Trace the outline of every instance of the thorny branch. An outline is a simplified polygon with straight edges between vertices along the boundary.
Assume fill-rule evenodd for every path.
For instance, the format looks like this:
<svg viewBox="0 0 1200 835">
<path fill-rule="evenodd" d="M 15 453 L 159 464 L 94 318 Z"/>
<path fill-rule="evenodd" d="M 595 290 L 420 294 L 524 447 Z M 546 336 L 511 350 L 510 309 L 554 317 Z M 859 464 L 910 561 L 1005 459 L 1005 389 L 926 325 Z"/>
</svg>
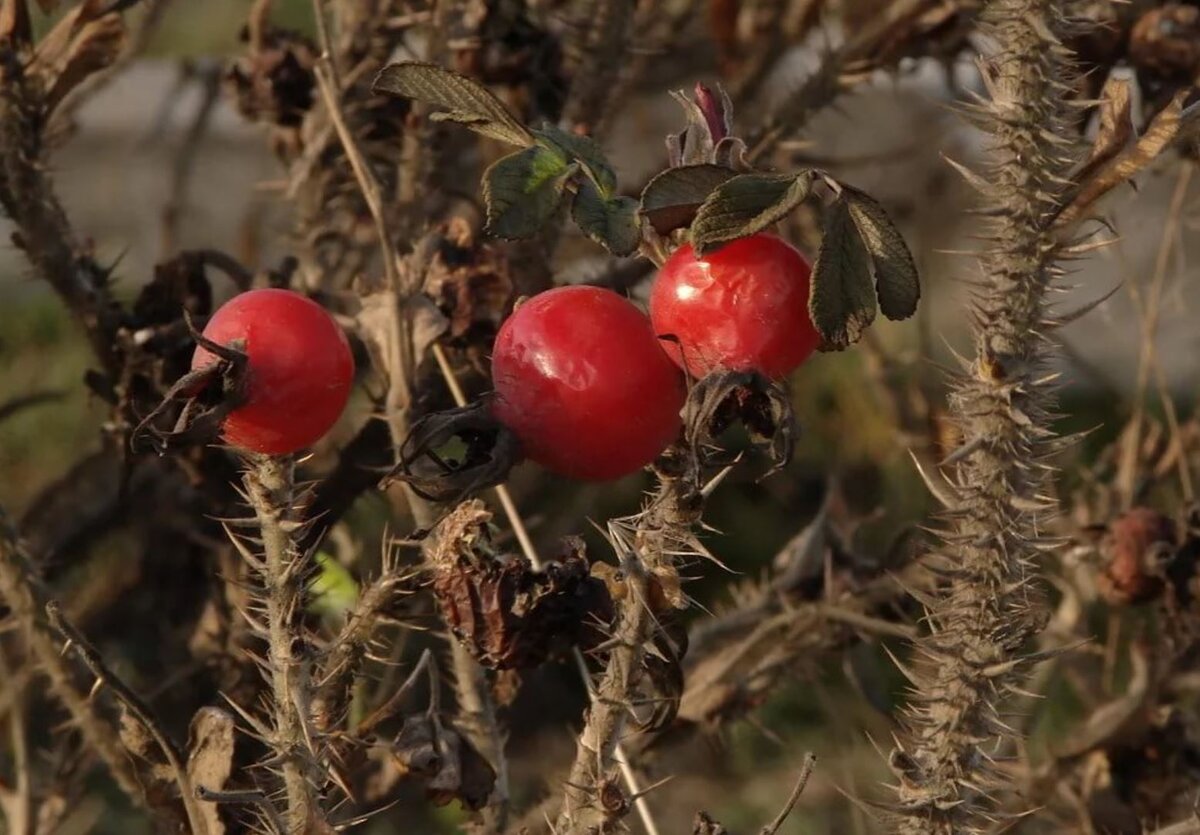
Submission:
<svg viewBox="0 0 1200 835">
<path fill-rule="evenodd" d="M 994 0 L 984 13 L 997 49 L 981 66 L 991 97 L 977 115 L 992 133 L 992 164 L 989 178 L 978 178 L 991 220 L 974 310 L 977 357 L 965 362 L 950 403 L 952 415 L 963 433 L 962 447 L 956 453 L 937 573 L 947 578 L 947 587 L 922 600 L 929 613 L 930 633 L 916 644 L 925 666 L 909 674 L 915 691 L 907 720 L 910 737 L 892 752 L 891 765 L 898 778 L 895 831 L 909 835 L 953 835 L 980 830 L 989 818 L 994 790 L 1004 787 L 1005 777 L 993 768 L 984 746 L 1013 732 L 1000 718 L 1000 701 L 1015 689 L 1031 659 L 1023 654 L 1025 642 L 1040 630 L 1045 618 L 1034 581 L 1039 553 L 1054 546 L 1041 533 L 1056 504 L 1044 487 L 1049 469 L 1045 458 L 1056 449 L 1050 427 L 1050 397 L 1054 376 L 1044 369 L 1048 351 L 1043 331 L 1047 290 L 1058 274 L 1051 218 L 1065 191 L 1070 139 L 1067 133 L 1068 56 L 1057 34 L 1064 31 L 1063 9 L 1057 0 Z"/>
</svg>

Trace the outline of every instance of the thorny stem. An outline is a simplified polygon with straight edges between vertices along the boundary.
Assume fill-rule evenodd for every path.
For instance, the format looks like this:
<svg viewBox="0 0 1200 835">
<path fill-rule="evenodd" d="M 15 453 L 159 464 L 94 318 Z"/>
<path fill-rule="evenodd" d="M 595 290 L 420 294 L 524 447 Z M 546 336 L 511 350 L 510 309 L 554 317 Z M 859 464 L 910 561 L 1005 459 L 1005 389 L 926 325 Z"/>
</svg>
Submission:
<svg viewBox="0 0 1200 835">
<path fill-rule="evenodd" d="M 3 805 L 7 830 L 12 835 L 33 835 L 35 821 L 30 770 L 29 743 L 25 721 L 26 680 L 14 676 L 4 648 L 0 646 L 0 681 L 4 682 L 10 693 L 10 698 L 8 706 L 14 787 L 9 799 Z"/>
<path fill-rule="evenodd" d="M 37 272 L 53 287 L 72 313 L 83 325 L 94 352 L 108 370 L 116 369 L 117 361 L 113 338 L 118 326 L 118 313 L 106 288 L 106 274 L 77 238 L 47 174 L 43 154 L 43 92 L 35 79 L 26 75 L 19 58 L 8 47 L 0 47 L 0 205 L 16 226 L 15 238 Z"/>
<path fill-rule="evenodd" d="M 957 835 L 985 830 L 994 806 L 991 795 L 1006 779 L 993 768 L 984 746 L 1015 732 L 1000 720 L 998 701 L 1016 689 L 1030 660 L 1022 648 L 1040 629 L 1044 613 L 1034 582 L 1034 560 L 1051 545 L 1040 534 L 1055 501 L 1043 489 L 1049 469 L 1045 459 L 1055 450 L 1049 412 L 1053 377 L 1043 367 L 1049 349 L 1044 331 L 1046 290 L 1058 274 L 1051 217 L 1062 201 L 1070 159 L 1066 114 L 1069 106 L 1069 55 L 1060 42 L 1065 27 L 1059 0 L 993 0 L 986 14 L 996 51 L 982 66 L 991 102 L 981 108 L 992 132 L 992 166 L 983 188 L 991 221 L 974 308 L 977 353 L 951 395 L 950 408 L 963 433 L 963 448 L 956 454 L 944 548 L 935 556 L 946 585 L 928 601 L 930 634 L 916 644 L 924 665 L 911 676 L 916 691 L 907 715 L 908 739 L 892 753 L 892 766 L 899 779 L 895 831 L 904 835 Z"/>
<path fill-rule="evenodd" d="M 563 806 L 555 830 L 558 835 L 603 831 L 610 821 L 601 804 L 599 789 L 607 778 L 630 712 L 629 697 L 635 690 L 642 673 L 644 645 L 655 622 L 648 603 L 648 575 L 640 557 L 630 547 L 620 556 L 627 592 L 615 631 L 605 671 L 594 692 L 586 723 L 577 743 L 577 755 L 567 780 Z"/>
<path fill-rule="evenodd" d="M 268 648 L 267 664 L 274 716 L 272 746 L 282 774 L 286 796 L 286 821 L 291 833 L 306 833 L 322 818 L 315 785 L 318 770 L 310 719 L 312 681 L 300 620 L 304 614 L 308 566 L 294 543 L 288 529 L 292 522 L 294 462 L 291 457 L 256 455 L 249 460 L 244 479 L 248 497 L 259 523 L 263 553 L 259 569 L 264 587 Z"/>
</svg>

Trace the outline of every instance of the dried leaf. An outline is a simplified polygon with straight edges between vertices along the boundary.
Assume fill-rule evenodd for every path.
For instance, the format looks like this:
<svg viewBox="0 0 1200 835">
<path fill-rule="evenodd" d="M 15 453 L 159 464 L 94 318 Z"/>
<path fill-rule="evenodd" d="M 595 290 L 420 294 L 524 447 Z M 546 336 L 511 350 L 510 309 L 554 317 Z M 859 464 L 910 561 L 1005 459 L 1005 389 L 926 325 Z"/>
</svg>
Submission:
<svg viewBox="0 0 1200 835">
<path fill-rule="evenodd" d="M 62 18 L 38 45 L 34 60 L 36 69 L 46 77 L 46 107 L 51 110 L 69 93 L 90 76 L 110 65 L 118 58 L 124 48 L 126 29 L 122 16 L 116 13 L 103 14 L 96 18 L 92 3 L 83 3 Z"/>
<path fill-rule="evenodd" d="M 702 470 L 724 463 L 711 452 L 717 447 L 716 438 L 735 423 L 741 423 L 753 443 L 768 452 L 776 469 L 786 466 L 792 454 L 797 430 L 790 399 L 782 388 L 756 372 L 742 371 L 714 371 L 692 386 L 682 413 L 686 443 L 695 467 Z"/>
<path fill-rule="evenodd" d="M 1156 115 L 1144 134 L 1133 144 L 1106 164 L 1098 168 L 1088 180 L 1081 182 L 1073 199 L 1055 218 L 1054 224 L 1059 227 L 1065 226 L 1080 218 L 1094 203 L 1112 189 L 1135 176 L 1150 165 L 1175 141 L 1180 129 L 1183 103 L 1191 91 L 1180 91 L 1161 112 Z"/>
<path fill-rule="evenodd" d="M 880 309 L 886 317 L 892 320 L 902 320 L 912 315 L 916 310 L 920 295 L 918 271 L 907 245 L 882 206 L 866 193 L 844 187 L 843 194 L 848 202 L 849 213 L 872 260 L 875 272 L 876 290 Z"/>
<path fill-rule="evenodd" d="M 486 804 L 495 784 L 495 771 L 462 735 L 435 716 L 417 715 L 408 717 L 391 746 L 391 753 L 403 772 L 423 781 L 430 800 L 437 805 L 445 805 L 457 797 L 467 809 L 478 810 Z"/>
<path fill-rule="evenodd" d="M 716 188 L 736 175 L 734 170 L 711 164 L 705 163 L 667 169 L 656 176 L 647 184 L 641 195 L 641 212 L 660 235 L 666 235 L 675 229 L 691 225 L 699 208 Z"/>
<path fill-rule="evenodd" d="M 422 62 L 400 62 L 385 67 L 377 76 L 372 86 L 373 91 L 407 98 L 426 103 L 436 108 L 429 118 L 456 122 L 486 136 L 520 146 L 533 145 L 533 136 L 507 109 L 499 99 L 476 81 L 436 65 Z"/>
<path fill-rule="evenodd" d="M 869 257 L 850 214 L 848 200 L 838 199 L 830 208 L 826 216 L 821 245 L 813 271 L 809 305 L 810 316 L 823 341 L 819 350 L 842 350 L 859 339 L 865 329 L 875 319 L 876 301 L 872 285 Z"/>
<path fill-rule="evenodd" d="M 565 156 L 576 161 L 589 170 L 603 193 L 607 196 L 612 194 L 617 184 L 615 173 L 606 158 L 599 144 L 590 137 L 565 131 L 551 125 L 546 126 L 533 132 L 540 142 L 556 149 Z"/>
<path fill-rule="evenodd" d="M 559 206 L 567 180 L 575 173 L 576 166 L 558 152 L 543 146 L 537 145 L 499 159 L 484 172 L 483 190 L 487 213 L 487 230 L 490 234 L 507 239 L 519 239 L 533 236 L 553 217 Z"/>
<path fill-rule="evenodd" d="M 189 752 L 187 772 L 193 785 L 215 791 L 223 790 L 232 773 L 235 744 L 235 721 L 229 713 L 213 707 L 204 707 L 197 711 L 191 722 Z M 204 818 L 208 835 L 224 835 L 226 829 L 220 817 L 216 803 L 200 802 L 199 807 Z"/>
<path fill-rule="evenodd" d="M 581 644 L 594 645 L 601 637 L 592 625 L 611 620 L 612 605 L 603 580 L 591 574 L 582 546 L 535 571 L 524 557 L 497 553 L 491 542 L 491 514 L 478 499 L 459 504 L 434 530 L 435 543 L 430 550 L 434 592 L 444 620 L 459 641 L 485 667 L 495 670 L 532 668 Z"/>
<path fill-rule="evenodd" d="M 713 190 L 699 209 L 691 227 L 691 238 L 696 251 L 702 254 L 712 251 L 725 242 L 750 235 L 769 227 L 787 215 L 809 196 L 814 178 L 812 171 L 806 170 L 791 174 L 744 174 L 733 177 Z"/>
<path fill-rule="evenodd" d="M 1111 76 L 1106 82 L 1100 96 L 1099 121 L 1096 137 L 1088 160 L 1084 166 L 1073 178 L 1078 182 L 1084 182 L 1099 168 L 1125 149 L 1134 135 L 1134 127 L 1131 112 L 1131 86 L 1128 80 Z"/>
<path fill-rule="evenodd" d="M 588 179 L 581 179 L 573 204 L 573 217 L 577 225 L 587 236 L 618 256 L 627 256 L 636 251 L 641 239 L 641 228 L 637 201 L 629 197 L 619 196 L 606 199 Z"/>
</svg>

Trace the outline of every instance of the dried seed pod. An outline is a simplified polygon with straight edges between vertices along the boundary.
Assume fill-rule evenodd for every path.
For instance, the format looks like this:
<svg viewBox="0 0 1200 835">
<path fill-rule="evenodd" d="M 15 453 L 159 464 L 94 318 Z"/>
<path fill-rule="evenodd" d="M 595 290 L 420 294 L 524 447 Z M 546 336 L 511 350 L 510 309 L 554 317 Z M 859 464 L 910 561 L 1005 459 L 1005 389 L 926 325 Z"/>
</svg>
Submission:
<svg viewBox="0 0 1200 835">
<path fill-rule="evenodd" d="M 611 618 L 612 604 L 603 580 L 591 575 L 581 546 L 537 571 L 521 556 L 496 554 L 492 547 L 489 528 L 492 515 L 479 500 L 465 502 L 449 514 L 434 531 L 436 541 L 431 552 L 433 587 L 443 618 L 458 639 L 484 667 L 496 670 L 532 668 L 578 644 L 586 648 L 596 643 Z"/>
<path fill-rule="evenodd" d="M 1109 562 L 1097 580 L 1100 593 L 1111 605 L 1126 605 L 1142 603 L 1157 597 L 1163 589 L 1163 566 L 1156 564 L 1164 547 L 1172 550 L 1175 538 L 1174 527 L 1170 519 L 1152 509 L 1141 507 L 1130 510 L 1112 523 L 1103 546 L 1109 557 Z"/>
</svg>

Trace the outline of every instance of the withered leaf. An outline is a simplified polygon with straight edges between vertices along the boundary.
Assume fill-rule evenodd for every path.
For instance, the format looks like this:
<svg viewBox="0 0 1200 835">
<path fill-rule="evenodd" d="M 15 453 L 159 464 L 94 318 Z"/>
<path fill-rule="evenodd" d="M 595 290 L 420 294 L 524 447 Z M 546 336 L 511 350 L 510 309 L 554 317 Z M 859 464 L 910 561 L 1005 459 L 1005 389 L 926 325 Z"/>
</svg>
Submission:
<svg viewBox="0 0 1200 835">
<path fill-rule="evenodd" d="M 46 105 L 51 110 L 68 94 L 91 75 L 113 63 L 121 53 L 125 43 L 126 29 L 122 16 L 116 12 L 95 16 L 98 3 L 86 2 L 69 11 L 38 44 L 33 65 L 45 77 L 47 90 Z"/>
<path fill-rule="evenodd" d="M 641 195 L 641 211 L 658 233 L 664 235 L 678 228 L 690 225 L 700 207 L 715 189 L 736 175 L 736 171 L 717 165 L 705 163 L 667 169 L 654 177 L 646 186 Z"/>
<path fill-rule="evenodd" d="M 691 226 L 691 238 L 696 251 L 702 254 L 710 252 L 726 242 L 762 231 L 787 215 L 809 196 L 814 179 L 813 172 L 806 170 L 797 173 L 785 174 L 740 174 L 716 187 L 700 207 Z"/>
<path fill-rule="evenodd" d="M 603 246 L 615 255 L 625 257 L 636 251 L 641 239 L 641 231 L 637 200 L 622 196 L 605 198 L 590 180 L 581 177 L 573 205 L 573 218 L 581 230 L 590 238 Z"/>
<path fill-rule="evenodd" d="M 734 423 L 740 423 L 746 430 L 752 442 L 768 451 L 776 469 L 786 466 L 792 454 L 797 431 L 794 413 L 786 391 L 757 372 L 717 370 L 707 375 L 691 388 L 682 413 L 687 444 L 693 455 L 702 456 L 705 450 L 714 447 L 716 438 Z"/>
<path fill-rule="evenodd" d="M 486 805 L 495 783 L 495 772 L 491 766 L 457 730 L 441 721 L 437 716 L 418 715 L 408 717 L 391 747 L 392 755 L 405 773 L 423 781 L 429 798 L 437 805 L 444 805 L 458 798 L 467 809 L 477 810 Z"/>
<path fill-rule="evenodd" d="M 821 245 L 813 271 L 809 305 L 811 319 L 822 339 L 820 351 L 842 350 L 859 339 L 865 329 L 875 319 L 876 301 L 872 281 L 869 256 L 850 214 L 848 200 L 838 199 L 831 206 L 826 216 Z"/>
<path fill-rule="evenodd" d="M 1080 182 L 1072 200 L 1059 212 L 1053 223 L 1058 227 L 1064 227 L 1077 220 L 1102 197 L 1115 187 L 1135 176 L 1150 165 L 1169 148 L 1179 135 L 1184 102 L 1191 91 L 1180 91 L 1165 108 L 1154 117 L 1144 134 L 1128 147 L 1105 164 L 1098 167 L 1088 179 Z"/>
<path fill-rule="evenodd" d="M 477 82 L 460 74 L 436 65 L 422 62 L 407 61 L 389 65 L 379 72 L 372 86 L 374 91 L 412 99 L 431 105 L 434 109 L 430 119 L 456 122 L 484 135 L 518 146 L 533 145 L 533 136 L 508 110 L 497 97 Z"/>
<path fill-rule="evenodd" d="M 1082 169 L 1072 178 L 1077 182 L 1087 181 L 1094 172 L 1125 149 L 1133 137 L 1134 131 L 1131 110 L 1131 86 L 1129 80 L 1113 76 L 1107 79 L 1100 96 L 1098 129 L 1089 158 Z"/>
<path fill-rule="evenodd" d="M 912 315 L 916 310 L 920 295 L 918 272 L 911 253 L 902 236 L 880 204 L 865 193 L 844 186 L 843 195 L 847 201 L 849 213 L 870 256 L 875 270 L 876 291 L 880 309 L 888 319 L 901 320 Z"/>
<path fill-rule="evenodd" d="M 490 537 L 491 514 L 478 499 L 460 504 L 437 525 L 430 557 L 433 573 L 432 587 L 444 620 L 457 638 L 485 668 L 497 670 L 532 668 L 580 644 L 583 639 L 593 637 L 593 624 L 611 617 L 611 603 L 603 580 L 591 574 L 584 553 L 575 550 L 535 571 L 524 557 L 494 553 Z"/>
<path fill-rule="evenodd" d="M 567 180 L 576 172 L 576 163 L 571 163 L 558 151 L 538 144 L 500 159 L 486 170 L 483 177 L 483 192 L 487 213 L 487 230 L 490 234 L 507 239 L 519 239 L 533 236 L 553 217 L 559 206 Z"/>
<path fill-rule="evenodd" d="M 215 791 L 221 791 L 232 774 L 235 743 L 235 721 L 229 713 L 214 707 L 204 707 L 197 711 L 192 720 L 189 733 L 190 739 L 187 772 L 193 785 Z M 208 835 L 222 835 L 226 831 L 215 803 L 201 803 L 199 807 L 205 820 Z"/>
</svg>

